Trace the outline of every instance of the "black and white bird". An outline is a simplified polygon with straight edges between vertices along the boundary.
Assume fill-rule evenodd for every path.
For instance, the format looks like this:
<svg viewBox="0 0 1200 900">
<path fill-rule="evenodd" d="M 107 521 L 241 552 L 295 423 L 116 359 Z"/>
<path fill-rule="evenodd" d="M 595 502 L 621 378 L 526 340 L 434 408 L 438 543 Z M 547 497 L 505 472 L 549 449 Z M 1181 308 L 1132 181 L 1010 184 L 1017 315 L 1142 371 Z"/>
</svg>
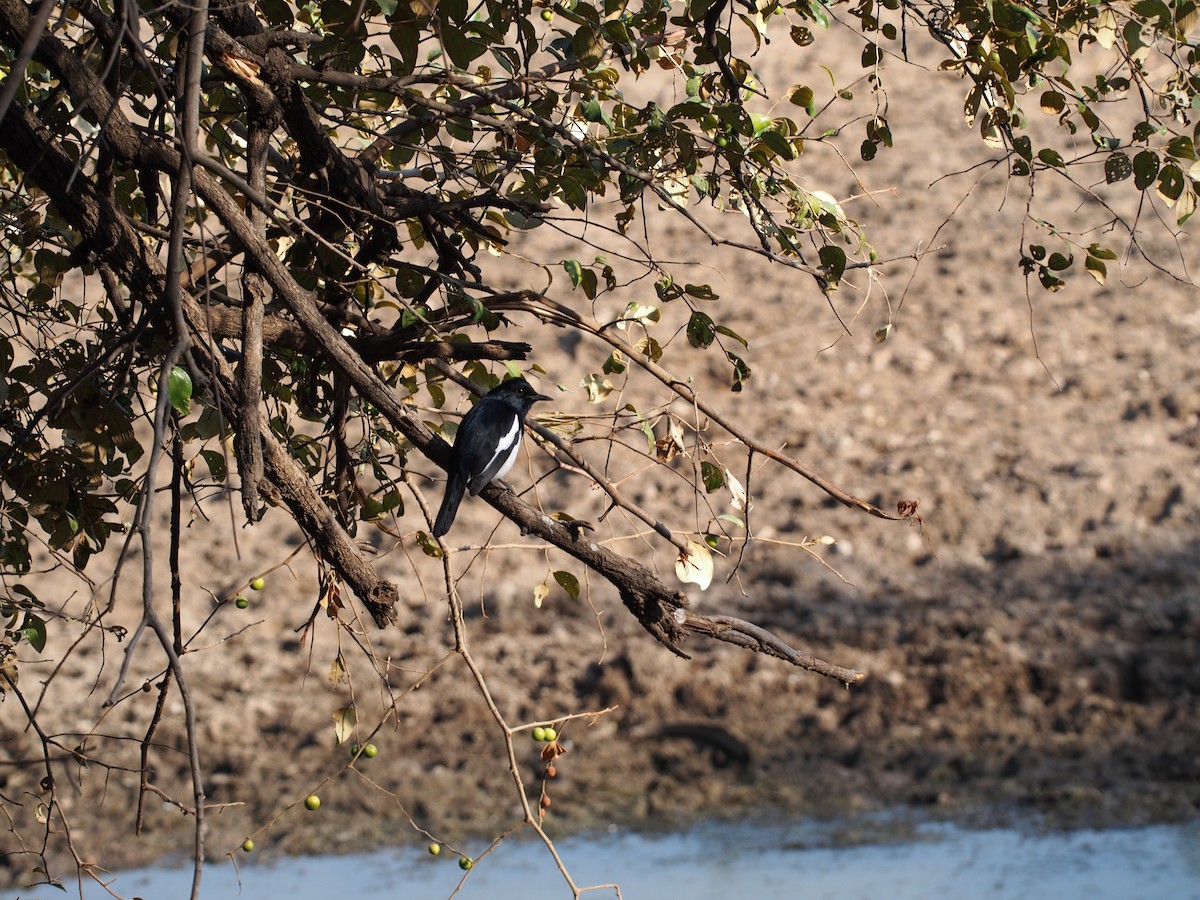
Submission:
<svg viewBox="0 0 1200 900">
<path fill-rule="evenodd" d="M 458 428 L 446 491 L 433 528 L 433 536 L 440 537 L 447 533 L 453 523 L 465 490 L 475 497 L 489 482 L 503 477 L 514 465 L 520 449 L 524 419 L 535 402 L 552 399 L 539 393 L 523 378 L 516 378 L 502 383 L 487 394 L 465 415 Z"/>
</svg>

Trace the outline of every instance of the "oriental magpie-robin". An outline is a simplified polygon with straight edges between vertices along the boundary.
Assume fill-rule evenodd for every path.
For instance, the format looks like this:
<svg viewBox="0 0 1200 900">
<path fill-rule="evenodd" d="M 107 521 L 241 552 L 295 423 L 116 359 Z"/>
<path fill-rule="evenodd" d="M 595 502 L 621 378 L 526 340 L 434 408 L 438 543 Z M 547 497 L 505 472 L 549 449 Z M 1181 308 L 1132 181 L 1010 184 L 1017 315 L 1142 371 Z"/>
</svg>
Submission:
<svg viewBox="0 0 1200 900">
<path fill-rule="evenodd" d="M 503 477 L 515 463 L 521 444 L 523 421 L 535 402 L 552 398 L 537 393 L 524 378 L 516 378 L 502 383 L 482 398 L 463 418 L 457 432 L 445 495 L 434 524 L 433 535 L 438 538 L 447 533 L 453 523 L 465 490 L 475 497 L 489 482 Z"/>
</svg>

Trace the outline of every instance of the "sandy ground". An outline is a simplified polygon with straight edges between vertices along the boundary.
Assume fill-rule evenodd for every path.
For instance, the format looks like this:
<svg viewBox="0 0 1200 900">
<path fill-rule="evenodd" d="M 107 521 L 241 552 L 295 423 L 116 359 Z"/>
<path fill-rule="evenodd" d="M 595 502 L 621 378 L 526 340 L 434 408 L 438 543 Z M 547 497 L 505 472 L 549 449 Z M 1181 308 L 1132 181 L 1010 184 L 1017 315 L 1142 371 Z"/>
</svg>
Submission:
<svg viewBox="0 0 1200 900">
<path fill-rule="evenodd" d="M 846 203 L 887 256 L 945 245 L 916 268 L 900 264 L 868 296 L 844 290 L 837 300 L 854 333 L 847 337 L 805 277 L 757 259 L 703 248 L 686 222 L 664 217 L 652 237 L 661 256 L 705 260 L 695 273 L 723 295 L 717 318 L 750 339 L 751 390 L 730 395 L 723 360 L 681 347 L 676 351 L 714 405 L 850 491 L 885 506 L 918 497 L 929 533 L 845 511 L 801 479 L 766 465 L 751 480 L 757 536 L 731 582 L 732 558 L 720 559 L 713 587 L 692 597 L 697 608 L 751 618 L 816 655 L 869 673 L 854 690 L 732 648 L 693 643 L 691 661 L 676 659 L 638 628 L 608 585 L 593 580 L 578 601 L 556 587 L 537 610 L 532 588 L 569 562 L 531 545 L 481 502 L 465 505 L 452 539 L 461 548 L 491 538 L 492 550 L 456 553 L 472 653 L 510 725 L 615 707 L 598 718 L 565 723 L 547 827 L 552 835 L 607 824 L 669 828 L 705 816 L 834 816 L 904 804 L 984 823 L 1035 812 L 1063 825 L 1133 823 L 1195 817 L 1200 799 L 1200 605 L 1197 584 L 1200 532 L 1200 307 L 1194 287 L 1135 264 L 1100 289 L 1082 275 L 1057 294 L 1027 293 L 1016 259 L 1025 200 L 976 170 L 930 187 L 931 181 L 987 157 L 961 126 L 961 86 L 949 75 L 898 66 L 890 72 L 889 113 L 897 147 L 852 173 L 828 148 L 811 147 L 811 185 L 844 198 L 879 191 Z M 405 598 L 397 628 L 350 635 L 320 616 L 311 632 L 299 633 L 317 598 L 315 570 L 305 551 L 275 572 L 249 609 L 219 608 L 186 658 L 198 711 L 213 856 L 235 849 L 250 834 L 266 855 L 428 840 L 416 825 L 452 847 L 476 850 L 521 819 L 499 729 L 453 648 L 436 562 L 385 533 L 363 529 Z M 190 851 L 189 818 L 152 796 L 141 837 L 133 838 L 137 753 L 157 696 L 136 689 L 162 666 L 148 640 L 135 660 L 123 703 L 102 711 L 125 645 L 88 640 L 69 656 L 70 625 L 56 625 L 44 662 L 25 665 L 21 685 L 35 698 L 55 664 L 67 657 L 43 696 L 38 722 L 68 745 L 81 739 L 96 762 L 59 780 L 74 849 L 82 858 L 114 867 Z M 186 542 L 185 620 L 194 632 L 221 596 L 288 559 L 299 539 L 281 510 L 249 529 L 231 525 L 227 506 L 212 497 L 194 511 Z M 0 833 L 9 878 L 26 881 L 39 838 L 36 817 L 37 743 L 13 699 L 0 705 L 2 757 L 29 764 L 0 766 L 0 793 L 15 832 Z M 697 510 L 679 476 L 645 471 L 644 442 L 607 460 L 596 443 L 579 443 L 637 501 L 680 529 L 703 527 L 729 497 Z M 553 405 L 568 416 L 592 413 L 578 380 L 598 370 L 605 353 L 547 328 L 511 328 L 500 336 L 531 341 L 550 381 L 570 387 Z M 179 700 L 172 694 L 151 755 L 154 784 L 171 798 L 189 799 Z M 541 503 L 596 520 L 605 508 L 581 478 L 558 474 L 538 483 Z M 334 745 L 332 712 L 352 701 L 380 755 L 348 769 L 348 750 Z M 584 252 L 573 238 L 542 227 L 515 248 L 550 265 Z M 109 624 L 137 624 L 140 557 L 132 553 Z M 1054 215 L 1094 216 L 1097 211 L 1049 179 L 1038 185 Z M 518 735 L 516 761 L 534 803 L 543 784 L 537 744 Z M 89 596 L 78 584 L 44 575 L 30 581 L 77 613 Z M 772 89 L 828 76 L 782 58 L 765 70 Z M 671 577 L 671 557 L 645 540 L 618 543 Z M 1178 249 L 1147 216 L 1146 245 L 1168 264 Z M 857 76 L 856 45 L 836 33 L 823 39 L 846 50 L 839 84 Z M 536 450 L 510 479 L 521 489 L 550 466 Z M 839 540 L 817 560 L 788 544 L 825 533 Z M 498 269 L 500 284 L 543 287 L 525 266 Z M 643 281 L 606 302 L 614 311 L 651 292 Z M 892 338 L 881 345 L 872 336 L 903 297 Z M 648 406 L 668 398 L 639 380 L 629 394 Z M 340 651 L 350 679 L 334 686 L 326 674 Z M 740 476 L 746 458 L 720 444 L 722 459 Z M 619 540 L 632 526 L 613 521 L 597 534 Z M 318 814 L 299 805 L 314 790 L 324 801 Z M 55 838 L 56 875 L 72 872 Z M 400 530 L 418 526 L 412 501 Z M 853 160 L 859 137 L 840 145 Z M 165 597 L 165 551 L 157 561 Z"/>
</svg>

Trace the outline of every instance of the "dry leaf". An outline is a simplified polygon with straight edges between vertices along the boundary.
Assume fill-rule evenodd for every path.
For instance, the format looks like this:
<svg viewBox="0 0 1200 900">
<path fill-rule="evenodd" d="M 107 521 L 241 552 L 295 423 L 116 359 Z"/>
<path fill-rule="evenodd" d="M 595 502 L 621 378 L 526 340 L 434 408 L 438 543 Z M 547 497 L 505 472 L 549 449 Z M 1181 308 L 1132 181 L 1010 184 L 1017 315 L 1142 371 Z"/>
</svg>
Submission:
<svg viewBox="0 0 1200 900">
<path fill-rule="evenodd" d="M 714 562 L 708 547 L 703 544 L 689 540 L 686 551 L 680 553 L 676 561 L 675 568 L 677 576 L 681 582 L 697 584 L 703 591 L 710 585 L 714 571 Z"/>
</svg>

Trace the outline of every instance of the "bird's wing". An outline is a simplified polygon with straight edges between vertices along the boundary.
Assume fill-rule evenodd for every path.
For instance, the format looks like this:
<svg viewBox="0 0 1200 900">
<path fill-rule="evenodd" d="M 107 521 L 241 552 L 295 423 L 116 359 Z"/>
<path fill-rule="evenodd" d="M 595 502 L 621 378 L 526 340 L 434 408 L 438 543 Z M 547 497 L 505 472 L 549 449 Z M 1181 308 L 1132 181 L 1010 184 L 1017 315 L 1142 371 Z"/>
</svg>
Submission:
<svg viewBox="0 0 1200 900">
<path fill-rule="evenodd" d="M 520 447 L 521 435 L 520 417 L 508 404 L 500 402 L 487 403 L 486 399 L 475 406 L 461 423 L 456 441 L 456 457 L 470 493 L 474 497 L 489 482 L 506 474 L 515 461 Z"/>
</svg>

